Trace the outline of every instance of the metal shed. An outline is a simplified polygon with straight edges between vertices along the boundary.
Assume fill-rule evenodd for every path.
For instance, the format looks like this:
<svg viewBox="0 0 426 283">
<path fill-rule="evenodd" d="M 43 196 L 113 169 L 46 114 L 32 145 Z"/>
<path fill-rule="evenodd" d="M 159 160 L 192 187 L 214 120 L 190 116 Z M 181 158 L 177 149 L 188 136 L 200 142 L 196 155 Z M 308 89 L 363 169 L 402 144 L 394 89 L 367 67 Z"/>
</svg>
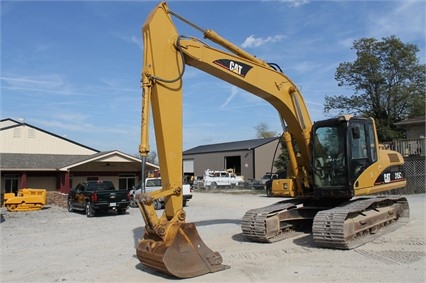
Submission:
<svg viewBox="0 0 426 283">
<path fill-rule="evenodd" d="M 183 152 L 183 167 L 185 176 L 201 176 L 206 169 L 216 170 L 233 169 L 237 175 L 243 175 L 245 180 L 254 179 L 259 179 L 267 172 L 275 171 L 275 167 L 273 167 L 273 162 L 278 156 L 280 151 L 275 152 L 279 143 L 279 137 L 273 137 L 222 143 L 205 145 L 198 146 Z"/>
</svg>

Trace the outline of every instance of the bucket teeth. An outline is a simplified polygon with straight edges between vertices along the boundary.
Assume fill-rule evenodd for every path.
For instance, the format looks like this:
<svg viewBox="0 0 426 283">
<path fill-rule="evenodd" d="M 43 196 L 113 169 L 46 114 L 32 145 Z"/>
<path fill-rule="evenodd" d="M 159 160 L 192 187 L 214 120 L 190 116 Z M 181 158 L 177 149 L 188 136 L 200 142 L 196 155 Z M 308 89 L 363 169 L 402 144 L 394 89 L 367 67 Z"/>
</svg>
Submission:
<svg viewBox="0 0 426 283">
<path fill-rule="evenodd" d="M 146 233 L 143 239 L 139 243 L 137 250 L 137 255 L 141 263 L 147 266 L 165 273 L 167 273 L 179 278 L 189 278 L 199 276 L 208 273 L 213 273 L 230 267 L 222 264 L 222 257 L 218 252 L 214 252 L 202 241 L 194 224 L 192 223 L 180 223 L 177 225 L 172 225 L 173 229 L 168 229 L 164 238 L 169 240 L 163 241 L 151 234 Z"/>
<path fill-rule="evenodd" d="M 206 256 L 206 257 L 210 264 L 214 265 L 218 265 L 222 263 L 222 259 L 221 255 L 217 252 L 212 252 L 212 253 Z"/>
</svg>

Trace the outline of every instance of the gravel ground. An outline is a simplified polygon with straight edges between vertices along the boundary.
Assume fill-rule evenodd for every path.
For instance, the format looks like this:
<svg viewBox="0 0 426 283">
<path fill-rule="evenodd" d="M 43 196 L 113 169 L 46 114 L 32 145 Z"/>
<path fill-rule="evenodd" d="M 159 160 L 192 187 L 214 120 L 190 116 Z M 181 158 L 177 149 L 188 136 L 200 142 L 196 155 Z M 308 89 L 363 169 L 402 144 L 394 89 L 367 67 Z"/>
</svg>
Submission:
<svg viewBox="0 0 426 283">
<path fill-rule="evenodd" d="M 186 208 L 188 222 L 194 222 L 201 237 L 212 250 L 220 252 L 226 265 L 230 265 L 231 269 L 185 280 L 189 282 L 274 282 L 278 281 L 295 282 L 400 282 L 425 282 L 425 194 L 408 196 L 411 212 L 410 221 L 400 229 L 353 250 L 345 251 L 316 248 L 309 233 L 271 244 L 254 243 L 245 241 L 241 234 L 240 221 L 246 210 L 270 204 L 279 200 L 258 195 L 243 194 L 243 195 L 196 192 Z M 142 266 L 135 255 L 135 247 L 139 238 L 143 235 L 144 225 L 142 217 L 137 208 L 130 208 L 125 216 L 111 213 L 88 219 L 83 213 L 70 213 L 64 208 L 52 204 L 39 211 L 10 213 L 2 206 L 1 212 L 4 219 L 0 225 L 1 233 L 1 282 L 163 282 L 177 279 Z"/>
</svg>

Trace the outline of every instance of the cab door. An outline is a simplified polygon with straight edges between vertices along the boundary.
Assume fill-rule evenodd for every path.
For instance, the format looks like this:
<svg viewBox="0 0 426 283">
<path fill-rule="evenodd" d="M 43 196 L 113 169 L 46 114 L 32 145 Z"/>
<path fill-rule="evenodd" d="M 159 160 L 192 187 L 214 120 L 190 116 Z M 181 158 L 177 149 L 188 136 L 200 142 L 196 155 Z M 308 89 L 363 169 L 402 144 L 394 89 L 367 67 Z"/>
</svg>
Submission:
<svg viewBox="0 0 426 283">
<path fill-rule="evenodd" d="M 374 125 L 371 119 L 351 119 L 350 124 L 349 138 L 350 152 L 350 159 L 349 170 L 351 182 L 354 183 L 361 173 L 372 164 L 378 160 L 378 155 L 377 151 L 378 143 L 375 133 Z"/>
</svg>

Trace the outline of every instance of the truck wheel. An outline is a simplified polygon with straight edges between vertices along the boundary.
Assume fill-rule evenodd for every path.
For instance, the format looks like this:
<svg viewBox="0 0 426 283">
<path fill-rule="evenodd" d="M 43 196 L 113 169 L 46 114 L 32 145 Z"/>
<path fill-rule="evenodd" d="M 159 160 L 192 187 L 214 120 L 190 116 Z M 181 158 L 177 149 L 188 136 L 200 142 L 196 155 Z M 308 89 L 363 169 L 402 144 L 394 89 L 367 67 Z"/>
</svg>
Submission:
<svg viewBox="0 0 426 283">
<path fill-rule="evenodd" d="M 94 217 L 95 215 L 95 211 L 92 206 L 90 202 L 86 202 L 85 210 L 87 218 L 88 217 Z"/>
<path fill-rule="evenodd" d="M 135 198 L 136 197 L 132 196 L 130 198 L 130 207 L 137 207 L 137 203 Z"/>
<path fill-rule="evenodd" d="M 213 190 L 217 188 L 217 183 L 216 182 L 212 182 L 210 185 L 210 188 L 213 189 Z"/>
<path fill-rule="evenodd" d="M 267 187 L 266 190 L 266 194 L 268 197 L 272 197 L 273 196 L 272 193 L 272 188 L 271 187 Z"/>
<path fill-rule="evenodd" d="M 73 212 L 73 208 L 71 199 L 68 199 L 67 202 L 67 209 L 69 212 Z"/>
<path fill-rule="evenodd" d="M 126 209 L 119 209 L 118 207 L 117 212 L 117 214 L 120 215 L 122 215 L 126 213 Z"/>
<path fill-rule="evenodd" d="M 153 204 L 154 206 L 155 211 L 156 210 L 160 210 L 162 207 L 162 205 L 160 201 L 156 200 L 155 199 Z"/>
<path fill-rule="evenodd" d="M 187 203 L 187 200 L 185 199 L 183 199 L 183 207 L 186 207 Z"/>
</svg>

